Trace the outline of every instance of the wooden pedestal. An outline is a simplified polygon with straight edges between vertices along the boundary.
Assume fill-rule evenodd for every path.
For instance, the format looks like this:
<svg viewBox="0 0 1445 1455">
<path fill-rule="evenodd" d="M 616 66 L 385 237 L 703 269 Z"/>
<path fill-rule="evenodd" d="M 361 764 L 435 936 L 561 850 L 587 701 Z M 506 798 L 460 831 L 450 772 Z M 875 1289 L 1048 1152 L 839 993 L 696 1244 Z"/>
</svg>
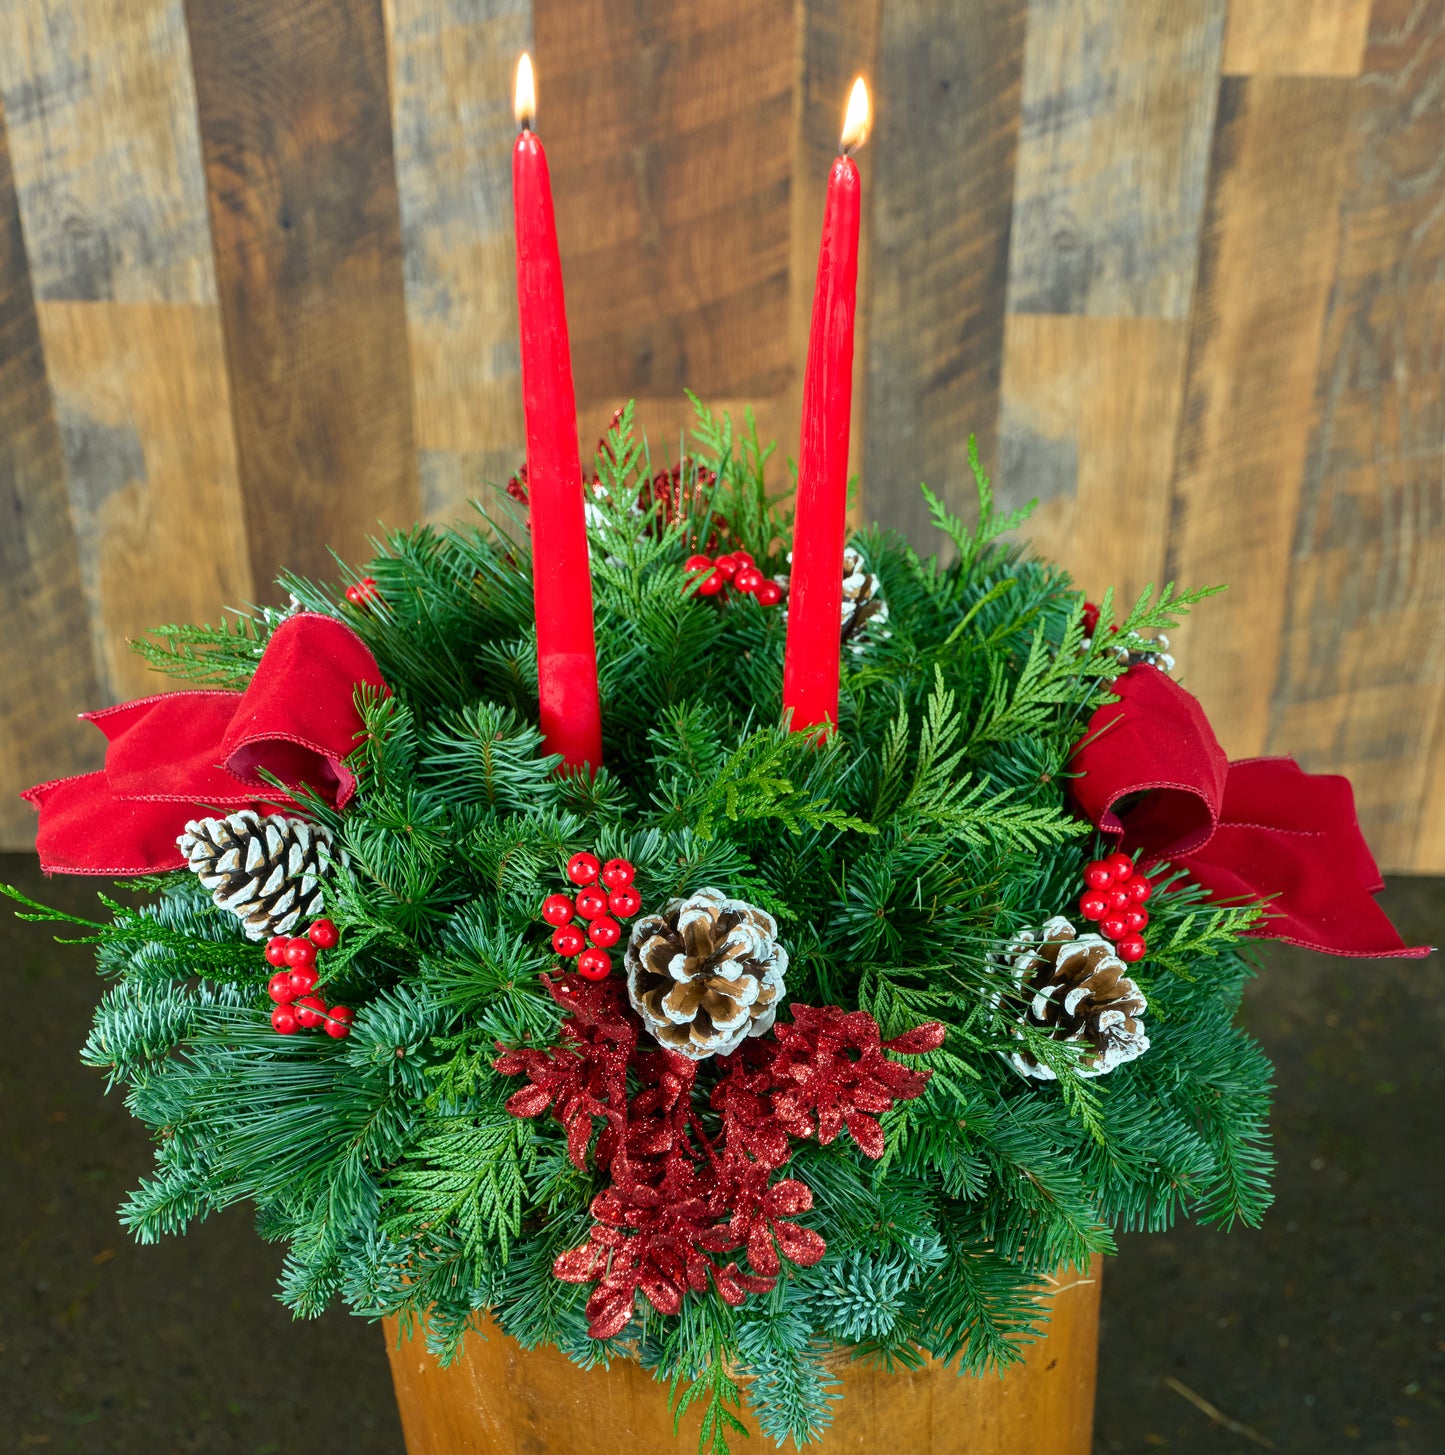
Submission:
<svg viewBox="0 0 1445 1455">
<path fill-rule="evenodd" d="M 384 1326 L 408 1455 L 693 1455 L 697 1447 L 697 1413 L 689 1413 L 674 1436 L 666 1389 L 631 1361 L 617 1361 L 608 1369 L 580 1370 L 554 1348 L 526 1351 L 488 1323 L 468 1337 L 463 1356 L 448 1369 L 439 1368 L 419 1339 L 397 1346 L 396 1324 L 389 1319 Z M 833 1423 L 821 1443 L 805 1448 L 820 1455 L 885 1451 L 895 1455 L 1090 1455 L 1096 1365 L 1100 1265 L 1097 1261 L 1087 1278 L 1069 1271 L 1060 1281 L 1047 1338 L 1027 1347 L 1025 1361 L 1002 1376 L 962 1377 L 934 1363 L 915 1373 L 887 1373 L 842 1359 L 836 1369 L 845 1389 Z M 734 1450 L 764 1455 L 775 1449 L 743 1412 L 753 1439 L 732 1441 Z"/>
</svg>

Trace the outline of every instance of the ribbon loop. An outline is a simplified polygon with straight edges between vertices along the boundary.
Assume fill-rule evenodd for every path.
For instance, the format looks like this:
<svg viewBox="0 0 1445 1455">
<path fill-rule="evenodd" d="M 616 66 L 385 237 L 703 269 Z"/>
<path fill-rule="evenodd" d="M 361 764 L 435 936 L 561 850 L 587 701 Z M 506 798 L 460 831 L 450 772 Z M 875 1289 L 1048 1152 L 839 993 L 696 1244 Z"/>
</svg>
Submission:
<svg viewBox="0 0 1445 1455">
<path fill-rule="evenodd" d="M 339 809 L 353 795 L 356 779 L 345 762 L 364 726 L 354 703 L 358 687 L 386 688 L 373 656 L 354 631 L 338 620 L 315 613 L 299 613 L 281 624 L 272 635 L 245 692 L 201 691 L 166 693 L 83 715 L 108 738 L 104 771 L 36 786 L 22 795 L 40 811 L 37 845 L 45 872 L 127 876 L 184 867 L 175 841 L 188 820 L 207 810 L 253 807 L 265 813 L 296 806 L 294 797 L 268 784 L 266 774 L 294 790 L 307 786 Z"/>
<path fill-rule="evenodd" d="M 1147 865 L 1166 860 L 1183 868 L 1214 897 L 1270 900 L 1269 914 L 1251 933 L 1326 952 L 1350 956 L 1420 956 L 1430 948 L 1407 948 L 1373 897 L 1384 882 L 1360 831 L 1349 780 L 1306 773 L 1292 759 L 1264 758 L 1228 763 L 1197 700 L 1154 666 L 1140 665 L 1121 675 L 1112 686 L 1120 701 L 1097 708 L 1071 760 L 1074 800 L 1091 822 Z"/>
<path fill-rule="evenodd" d="M 1106 832 L 1126 839 L 1150 858 L 1174 858 L 1208 842 L 1216 829 L 1229 766 L 1198 701 L 1156 668 L 1137 667 L 1119 677 L 1112 688 L 1121 701 L 1096 710 L 1073 764 L 1083 775 L 1074 784 L 1074 797 L 1089 819 Z"/>
</svg>

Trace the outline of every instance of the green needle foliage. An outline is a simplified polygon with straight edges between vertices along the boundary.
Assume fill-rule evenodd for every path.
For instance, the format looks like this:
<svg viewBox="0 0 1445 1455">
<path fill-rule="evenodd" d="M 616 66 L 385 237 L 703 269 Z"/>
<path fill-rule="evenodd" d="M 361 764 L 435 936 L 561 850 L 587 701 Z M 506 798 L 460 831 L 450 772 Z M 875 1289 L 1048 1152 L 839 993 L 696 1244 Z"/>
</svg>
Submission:
<svg viewBox="0 0 1445 1455">
<path fill-rule="evenodd" d="M 151 1242 L 238 1200 L 254 1203 L 263 1236 L 287 1243 L 281 1296 L 308 1317 L 339 1297 L 367 1317 L 397 1314 L 448 1361 L 482 1309 L 526 1346 L 553 1342 L 582 1364 L 637 1357 L 703 1418 L 704 1443 L 727 1449 L 744 1399 L 774 1442 L 814 1440 L 831 1420 L 840 1351 L 908 1368 L 930 1353 L 972 1375 L 1009 1364 L 1046 1323 L 1049 1275 L 1112 1249 L 1114 1229 L 1166 1229 L 1177 1217 L 1255 1224 L 1267 1207 L 1269 1064 L 1234 1022 L 1250 965 L 1240 941 L 1258 910 L 1214 905 L 1179 875 L 1150 900 L 1149 957 L 1133 971 L 1148 999 L 1149 1052 L 1105 1078 L 1082 1079 L 1068 1048 L 1032 1039 L 1060 1079 L 1025 1081 L 1005 1060 L 1020 1034 L 1018 989 L 991 951 L 1076 901 L 1083 865 L 1102 848 L 1066 802 L 1069 755 L 1118 666 L 1102 647 L 1083 649 L 1082 600 L 1063 573 L 1006 539 L 1025 513 L 998 514 L 974 452 L 978 522 L 968 526 L 925 489 L 948 565 L 877 529 L 856 540 L 891 607 L 886 627 L 843 655 L 839 731 L 823 745 L 780 726 L 785 617 L 748 596 L 695 597 L 681 564 L 723 517 L 730 546 L 749 549 L 766 575 L 786 571 L 790 506 L 764 488 L 768 447 L 698 405 L 693 470 L 715 470 L 718 484 L 688 518 L 665 527 L 635 506 L 652 465 L 626 411 L 600 454 L 588 511 L 607 764 L 591 781 L 559 777 L 538 733 L 530 544 L 524 520 L 482 517 L 470 528 L 419 527 L 377 544 L 375 606 L 346 604 L 345 584 L 284 580 L 301 606 L 349 621 L 375 654 L 393 695 L 364 699 L 357 795 L 343 814 L 312 803 L 348 854 L 326 902 L 342 940 L 321 956 L 325 995 L 358 1009 L 349 1039 L 272 1032 L 263 955 L 186 871 L 128 885 L 94 923 L 24 903 L 96 949 L 106 988 L 84 1053 L 156 1135 L 156 1165 L 120 1210 L 135 1237 Z M 712 885 L 771 910 L 790 954 L 787 993 L 799 1002 L 866 1008 L 890 1037 L 930 1019 L 948 1027 L 926 1094 L 886 1115 L 887 1154 L 870 1164 L 849 1139 L 801 1146 L 789 1172 L 809 1185 L 827 1256 L 735 1310 L 708 1293 L 666 1319 L 644 1304 L 618 1340 L 587 1338 L 583 1287 L 554 1278 L 552 1260 L 584 1239 L 600 1179 L 571 1165 L 557 1121 L 510 1117 L 504 1103 L 519 1084 L 491 1070 L 497 1046 L 557 1044 L 560 1013 L 539 980 L 554 963 L 538 907 L 580 849 L 631 859 L 645 908 Z M 217 628 L 165 627 L 139 649 L 158 668 L 200 685 L 244 686 L 282 613 L 256 610 Z M 1147 592 L 1119 621 L 1106 598 L 1095 641 L 1168 627 L 1203 594 Z"/>
</svg>

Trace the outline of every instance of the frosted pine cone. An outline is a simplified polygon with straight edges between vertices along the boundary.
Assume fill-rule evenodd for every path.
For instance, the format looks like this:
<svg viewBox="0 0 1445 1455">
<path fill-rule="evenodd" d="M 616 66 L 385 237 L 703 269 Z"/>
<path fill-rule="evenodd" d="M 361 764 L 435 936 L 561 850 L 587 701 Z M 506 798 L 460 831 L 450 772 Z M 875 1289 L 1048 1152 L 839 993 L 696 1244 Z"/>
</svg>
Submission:
<svg viewBox="0 0 1445 1455">
<path fill-rule="evenodd" d="M 883 629 L 888 617 L 888 606 L 881 594 L 881 582 L 878 576 L 869 570 L 861 553 L 853 545 L 844 549 L 840 638 L 855 654 L 861 652 L 866 644 L 865 632 L 872 628 L 870 635 L 875 639 L 888 637 L 889 633 Z M 773 580 L 787 595 L 790 585 L 790 576 L 776 576 Z M 787 558 L 791 564 L 792 556 L 790 552 Z M 786 620 L 786 606 L 783 615 Z"/>
<path fill-rule="evenodd" d="M 645 916 L 634 924 L 624 959 L 630 1001 L 654 1037 L 666 1048 L 696 1060 L 734 1051 L 748 1035 L 759 1036 L 772 1026 L 783 990 L 789 956 L 776 939 L 776 921 L 765 911 L 712 889 L 705 889 L 684 900 L 671 900 L 662 914 Z"/>
<path fill-rule="evenodd" d="M 887 632 L 881 630 L 888 617 L 888 606 L 881 594 L 881 583 L 877 575 L 869 571 L 860 552 L 850 546 L 844 549 L 843 564 L 842 640 L 856 650 L 862 649 L 859 638 L 865 629 L 872 628 L 875 636 L 888 636 Z"/>
<path fill-rule="evenodd" d="M 1089 1050 L 1079 1069 L 1083 1076 L 1100 1076 L 1141 1055 L 1151 1045 L 1139 1019 L 1148 1004 L 1110 943 L 1092 932 L 1079 936 L 1067 918 L 1055 917 L 1044 925 L 1037 942 L 1028 930 L 1009 946 L 1005 958 L 1016 972 L 1021 989 L 1032 998 L 1022 1018 L 1025 1024 L 1048 1031 L 1055 1041 L 1084 1043 Z M 1023 1076 L 1054 1080 L 1055 1073 L 1024 1049 L 1009 1056 L 1012 1063 Z"/>
<path fill-rule="evenodd" d="M 191 821 L 176 842 L 203 886 L 210 890 L 215 904 L 239 917 L 249 938 L 258 941 L 292 930 L 301 918 L 319 915 L 323 908 L 322 884 L 329 874 L 334 857 L 330 831 L 300 819 L 266 815 L 247 808 L 223 819 L 207 818 Z"/>
</svg>

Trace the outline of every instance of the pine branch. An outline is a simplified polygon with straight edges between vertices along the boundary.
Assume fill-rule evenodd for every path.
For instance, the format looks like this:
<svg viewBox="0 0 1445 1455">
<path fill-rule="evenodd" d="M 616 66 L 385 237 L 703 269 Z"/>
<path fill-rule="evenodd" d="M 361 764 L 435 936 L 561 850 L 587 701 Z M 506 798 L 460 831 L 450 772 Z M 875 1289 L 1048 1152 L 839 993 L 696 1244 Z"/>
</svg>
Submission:
<svg viewBox="0 0 1445 1455">
<path fill-rule="evenodd" d="M 214 626 L 168 625 L 151 629 L 143 638 L 130 640 L 128 644 L 152 669 L 200 687 L 208 686 L 242 691 L 250 682 L 275 622 L 236 611 L 232 618 Z"/>
<path fill-rule="evenodd" d="M 799 1308 L 789 1305 L 789 1284 L 782 1281 L 768 1298 L 758 1301 L 738 1318 L 737 1347 L 742 1358 L 746 1397 L 757 1418 L 761 1431 L 781 1448 L 790 1439 L 798 1449 L 820 1439 L 834 1418 L 834 1407 L 841 1396 L 841 1386 L 823 1361 L 829 1345 L 813 1332 L 808 1318 Z"/>
</svg>

